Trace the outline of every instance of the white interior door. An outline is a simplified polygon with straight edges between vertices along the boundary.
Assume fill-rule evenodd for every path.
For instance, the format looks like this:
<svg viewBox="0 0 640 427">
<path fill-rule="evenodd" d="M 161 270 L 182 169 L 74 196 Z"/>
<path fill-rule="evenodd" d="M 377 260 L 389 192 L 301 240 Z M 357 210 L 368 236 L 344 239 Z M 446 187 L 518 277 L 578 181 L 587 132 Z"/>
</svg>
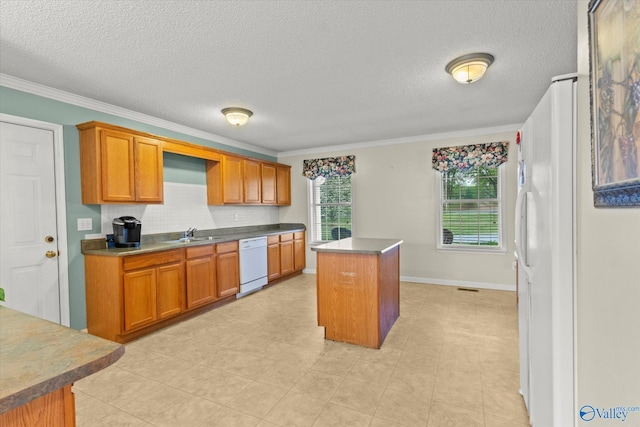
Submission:
<svg viewBox="0 0 640 427">
<path fill-rule="evenodd" d="M 54 130 L 6 122 L 3 116 L 0 125 L 0 286 L 4 288 L 6 301 L 2 305 L 58 323 L 69 324 L 68 303 L 68 286 L 61 292 L 60 275 L 59 232 L 56 186 L 57 177 L 55 161 Z"/>
</svg>

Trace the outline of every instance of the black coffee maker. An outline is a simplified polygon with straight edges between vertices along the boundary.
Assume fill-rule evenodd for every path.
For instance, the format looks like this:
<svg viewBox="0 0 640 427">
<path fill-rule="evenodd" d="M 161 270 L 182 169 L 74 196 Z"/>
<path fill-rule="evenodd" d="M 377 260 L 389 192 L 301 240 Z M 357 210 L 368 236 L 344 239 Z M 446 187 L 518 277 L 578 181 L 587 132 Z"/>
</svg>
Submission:
<svg viewBox="0 0 640 427">
<path fill-rule="evenodd" d="M 133 216 L 123 216 L 112 220 L 115 243 L 115 246 L 123 248 L 130 247 L 139 247 L 140 243 L 141 229 L 141 222 Z"/>
</svg>

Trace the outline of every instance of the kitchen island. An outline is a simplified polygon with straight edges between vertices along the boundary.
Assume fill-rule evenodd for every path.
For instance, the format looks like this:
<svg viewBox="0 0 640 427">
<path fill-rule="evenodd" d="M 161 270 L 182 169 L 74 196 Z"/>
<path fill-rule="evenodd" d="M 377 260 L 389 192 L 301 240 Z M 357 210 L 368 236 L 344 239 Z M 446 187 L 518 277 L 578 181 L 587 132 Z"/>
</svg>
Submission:
<svg viewBox="0 0 640 427">
<path fill-rule="evenodd" d="M 399 247 L 403 240 L 387 239 L 349 238 L 311 247 L 317 254 L 317 289 L 318 325 L 325 327 L 325 339 L 361 345 L 372 348 L 380 348 L 394 323 L 399 316 Z"/>
<path fill-rule="evenodd" d="M 124 353 L 124 346 L 32 316 L 4 307 L 0 305 L 0 425 L 9 427 L 16 426 L 56 426 L 66 427 L 75 426 L 75 404 L 71 387 L 74 382 L 107 367 L 117 361 Z"/>
</svg>

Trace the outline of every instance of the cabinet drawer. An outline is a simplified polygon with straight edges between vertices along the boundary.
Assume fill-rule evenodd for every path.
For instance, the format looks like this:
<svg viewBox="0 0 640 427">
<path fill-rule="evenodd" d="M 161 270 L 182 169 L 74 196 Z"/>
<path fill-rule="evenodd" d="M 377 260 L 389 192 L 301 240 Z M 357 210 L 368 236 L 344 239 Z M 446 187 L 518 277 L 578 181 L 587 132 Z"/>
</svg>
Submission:
<svg viewBox="0 0 640 427">
<path fill-rule="evenodd" d="M 212 244 L 210 245 L 201 245 L 199 246 L 186 248 L 186 255 L 187 259 L 201 257 L 214 254 L 214 246 L 216 246 Z"/>
<path fill-rule="evenodd" d="M 233 252 L 237 252 L 238 250 L 238 241 L 231 241 L 233 242 L 218 243 L 216 246 L 216 253 L 221 254 L 219 253 Z"/>
<path fill-rule="evenodd" d="M 272 236 L 267 236 L 267 241 L 268 245 L 275 244 L 279 243 L 279 235 L 270 235 Z"/>
<path fill-rule="evenodd" d="M 304 232 L 295 232 L 294 235 L 295 240 L 299 240 L 304 238 Z"/>
<path fill-rule="evenodd" d="M 293 240 L 294 236 L 293 238 L 294 234 L 292 233 L 283 233 L 285 234 L 280 234 L 280 242 L 289 241 Z"/>
<path fill-rule="evenodd" d="M 184 253 L 182 249 L 177 249 L 168 251 L 156 252 L 148 254 L 125 257 L 123 261 L 123 268 L 125 271 L 149 267 L 157 265 L 167 264 L 182 261 L 184 258 Z"/>
</svg>

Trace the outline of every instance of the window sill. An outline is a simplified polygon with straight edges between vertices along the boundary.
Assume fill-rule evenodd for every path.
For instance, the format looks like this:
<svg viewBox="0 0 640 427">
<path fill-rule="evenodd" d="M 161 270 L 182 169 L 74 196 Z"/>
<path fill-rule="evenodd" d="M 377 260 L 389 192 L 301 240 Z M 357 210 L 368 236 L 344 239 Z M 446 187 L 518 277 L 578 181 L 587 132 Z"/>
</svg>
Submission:
<svg viewBox="0 0 640 427">
<path fill-rule="evenodd" d="M 440 245 L 436 248 L 438 252 L 472 253 L 492 254 L 499 255 L 503 255 L 507 253 L 506 247 L 478 247 L 458 245 Z"/>
</svg>

